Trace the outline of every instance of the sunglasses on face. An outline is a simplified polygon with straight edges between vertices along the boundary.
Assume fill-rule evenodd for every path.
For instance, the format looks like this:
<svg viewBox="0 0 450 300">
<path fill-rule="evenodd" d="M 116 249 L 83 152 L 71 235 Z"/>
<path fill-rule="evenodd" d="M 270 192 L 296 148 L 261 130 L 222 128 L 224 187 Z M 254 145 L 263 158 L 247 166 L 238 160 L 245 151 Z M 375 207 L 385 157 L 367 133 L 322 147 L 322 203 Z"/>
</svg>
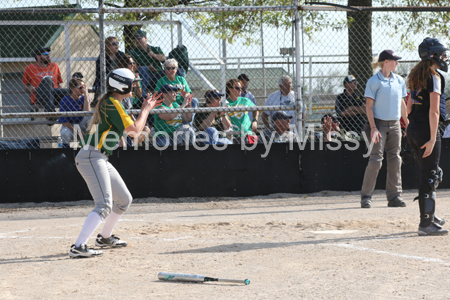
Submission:
<svg viewBox="0 0 450 300">
<path fill-rule="evenodd" d="M 176 67 L 167 67 L 164 69 L 169 70 L 174 70 L 178 68 Z"/>
<path fill-rule="evenodd" d="M 118 42 L 114 42 L 112 43 L 111 44 L 111 45 L 116 46 L 120 45 L 119 44 Z"/>
<path fill-rule="evenodd" d="M 127 65 L 133 65 L 137 64 L 133 61 L 131 61 L 127 63 L 129 64 Z"/>
<path fill-rule="evenodd" d="M 242 90 L 242 88 L 240 87 L 233 87 L 233 89 L 238 90 Z"/>
</svg>

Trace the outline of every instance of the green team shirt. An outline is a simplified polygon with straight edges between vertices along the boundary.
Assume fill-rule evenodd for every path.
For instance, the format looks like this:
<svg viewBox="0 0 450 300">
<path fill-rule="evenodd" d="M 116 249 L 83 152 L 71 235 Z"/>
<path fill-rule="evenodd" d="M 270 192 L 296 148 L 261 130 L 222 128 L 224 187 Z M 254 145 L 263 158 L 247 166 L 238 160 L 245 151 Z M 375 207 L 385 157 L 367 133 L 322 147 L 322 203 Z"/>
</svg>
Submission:
<svg viewBox="0 0 450 300">
<path fill-rule="evenodd" d="M 228 114 L 230 118 L 232 125 L 232 129 L 239 132 L 243 131 L 246 134 L 252 134 L 251 125 L 251 121 L 247 111 L 242 112 L 229 112 Z M 249 107 L 256 106 L 253 102 L 247 98 L 243 97 L 238 97 L 237 101 L 233 101 L 227 98 L 228 106 L 233 107 L 244 106 Z"/>
<path fill-rule="evenodd" d="M 159 92 L 161 87 L 164 85 L 169 84 L 174 85 L 179 84 L 183 84 L 185 88 L 185 91 L 189 93 L 193 93 L 192 92 L 184 77 L 176 75 L 175 76 L 175 80 L 171 81 L 169 80 L 167 76 L 165 76 L 159 79 L 154 90 Z M 176 97 L 176 103 L 180 105 L 183 103 L 184 99 L 179 93 Z"/>
<path fill-rule="evenodd" d="M 160 61 L 148 55 L 148 51 L 146 51 L 137 47 L 131 50 L 130 49 L 130 54 L 138 65 L 141 66 L 146 66 L 153 65 L 157 70 L 158 71 L 162 71 L 162 66 Z M 148 45 L 149 49 L 156 54 L 164 54 L 160 47 L 155 47 Z"/>
<path fill-rule="evenodd" d="M 111 155 L 113 150 L 122 136 L 125 129 L 126 128 L 134 123 L 123 107 L 122 103 L 112 97 L 108 97 L 102 104 L 101 111 L 100 121 L 97 126 L 93 126 L 91 130 L 80 143 L 81 146 L 88 145 L 98 148 L 110 155 Z"/>
<path fill-rule="evenodd" d="M 161 119 L 158 114 L 154 114 L 154 120 L 155 134 L 158 132 L 166 132 L 170 137 L 177 130 L 179 126 L 181 126 L 183 121 L 182 119 L 181 112 L 177 117 L 172 120 L 168 121 Z M 173 102 L 171 107 L 165 105 L 164 103 L 156 108 L 154 109 L 161 109 L 163 108 L 168 109 L 177 108 L 180 106 L 175 102 Z"/>
</svg>

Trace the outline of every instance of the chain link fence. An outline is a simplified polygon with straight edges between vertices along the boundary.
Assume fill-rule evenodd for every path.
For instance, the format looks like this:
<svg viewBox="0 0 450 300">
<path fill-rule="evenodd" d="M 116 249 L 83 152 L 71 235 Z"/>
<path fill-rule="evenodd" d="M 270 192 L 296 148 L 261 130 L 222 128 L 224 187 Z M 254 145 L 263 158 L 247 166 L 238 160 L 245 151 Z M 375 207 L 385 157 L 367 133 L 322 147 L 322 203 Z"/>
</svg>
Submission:
<svg viewBox="0 0 450 300">
<path fill-rule="evenodd" d="M 366 123 L 364 90 L 367 80 L 378 71 L 371 68 L 371 62 L 383 49 L 392 49 L 403 57 L 397 70 L 405 79 L 412 66 L 418 62 L 417 46 L 427 35 L 434 34 L 430 28 L 411 27 L 414 19 L 423 16 L 419 8 L 415 11 L 389 11 L 369 10 L 373 1 L 356 1 L 357 7 L 306 5 L 297 7 L 295 1 L 265 1 L 263 5 L 256 1 L 233 2 L 208 1 L 197 7 L 187 1 L 182 5 L 149 1 L 75 1 L 67 6 L 67 1 L 17 1 L 0 11 L 0 30 L 3 38 L 0 42 L 0 149 L 27 148 L 75 147 L 80 138 L 72 134 L 74 127 L 83 129 L 88 122 L 97 99 L 105 90 L 105 78 L 110 71 L 121 67 L 130 69 L 143 80 L 133 91 L 133 97 L 123 102 L 130 114 L 137 116 L 144 97 L 157 91 L 163 91 L 164 105 L 151 113 L 147 121 L 147 139 L 140 141 L 125 137 L 121 145 L 133 146 L 139 142 L 156 147 L 170 144 L 250 143 L 272 137 L 272 142 L 282 142 L 291 139 L 322 139 L 330 129 L 343 139 L 359 139 Z M 446 12 L 428 12 L 444 18 Z M 340 5 L 348 5 L 347 1 L 334 1 Z M 174 140 L 179 132 L 181 138 Z"/>
</svg>

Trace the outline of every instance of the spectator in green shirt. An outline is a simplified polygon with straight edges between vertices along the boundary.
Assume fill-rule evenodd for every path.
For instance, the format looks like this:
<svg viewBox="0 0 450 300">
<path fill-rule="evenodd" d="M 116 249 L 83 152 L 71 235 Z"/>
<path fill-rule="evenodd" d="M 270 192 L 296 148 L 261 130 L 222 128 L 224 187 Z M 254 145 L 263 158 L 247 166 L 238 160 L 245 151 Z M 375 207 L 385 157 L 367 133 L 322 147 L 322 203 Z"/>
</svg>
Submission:
<svg viewBox="0 0 450 300">
<path fill-rule="evenodd" d="M 163 63 L 166 59 L 164 54 L 160 47 L 150 46 L 147 42 L 147 35 L 145 31 L 141 30 L 137 30 L 134 35 L 135 40 L 136 44 L 136 48 L 130 50 L 130 54 L 138 65 L 138 71 L 143 80 L 143 91 L 145 95 L 148 89 L 153 90 L 156 83 L 161 76 L 163 76 L 161 63 Z"/>
<path fill-rule="evenodd" d="M 154 139 L 157 146 L 162 147 L 171 145 L 184 143 L 195 144 L 195 132 L 193 128 L 182 122 L 193 118 L 192 117 L 192 113 L 183 113 L 173 112 L 175 113 L 155 114 L 154 121 L 154 126 L 155 130 Z M 192 95 L 185 92 L 181 91 L 184 100 L 182 104 L 178 105 L 176 102 L 176 96 L 180 91 L 179 87 L 168 84 L 162 86 L 160 90 L 163 96 L 163 101 L 157 109 L 173 110 L 179 108 L 190 108 L 191 106 Z"/>
<path fill-rule="evenodd" d="M 191 96 L 192 92 L 185 78 L 181 76 L 177 75 L 178 69 L 178 64 L 177 60 L 173 59 L 167 59 L 164 63 L 164 70 L 165 76 L 161 77 L 156 84 L 155 91 L 160 91 L 161 87 L 166 84 L 183 86 L 182 90 L 186 92 Z M 191 108 L 196 108 L 200 105 L 196 98 L 192 98 Z M 176 98 L 176 102 L 179 106 L 183 103 L 184 99 L 179 93 Z M 192 126 L 192 119 L 187 122 L 184 122 L 185 124 L 188 123 Z M 194 118 L 195 114 L 193 114 L 192 118 Z"/>
</svg>

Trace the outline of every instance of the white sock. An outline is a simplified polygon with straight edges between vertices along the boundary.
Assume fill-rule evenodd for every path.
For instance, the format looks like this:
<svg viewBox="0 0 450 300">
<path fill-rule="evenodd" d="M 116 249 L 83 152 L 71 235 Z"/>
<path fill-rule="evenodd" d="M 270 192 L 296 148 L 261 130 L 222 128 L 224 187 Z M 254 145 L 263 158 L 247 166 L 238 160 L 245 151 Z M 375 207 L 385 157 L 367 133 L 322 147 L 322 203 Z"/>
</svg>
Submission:
<svg viewBox="0 0 450 300">
<path fill-rule="evenodd" d="M 111 212 L 109 216 L 106 219 L 105 224 L 101 233 L 101 235 L 105 238 L 109 238 L 112 234 L 112 232 L 115 226 L 118 222 L 122 215 L 120 215 L 114 212 Z"/>
<path fill-rule="evenodd" d="M 86 219 L 80 234 L 76 242 L 75 241 L 75 246 L 78 247 L 82 244 L 86 244 L 88 240 L 98 227 L 101 224 L 102 220 L 99 214 L 95 212 L 91 212 Z"/>
</svg>

